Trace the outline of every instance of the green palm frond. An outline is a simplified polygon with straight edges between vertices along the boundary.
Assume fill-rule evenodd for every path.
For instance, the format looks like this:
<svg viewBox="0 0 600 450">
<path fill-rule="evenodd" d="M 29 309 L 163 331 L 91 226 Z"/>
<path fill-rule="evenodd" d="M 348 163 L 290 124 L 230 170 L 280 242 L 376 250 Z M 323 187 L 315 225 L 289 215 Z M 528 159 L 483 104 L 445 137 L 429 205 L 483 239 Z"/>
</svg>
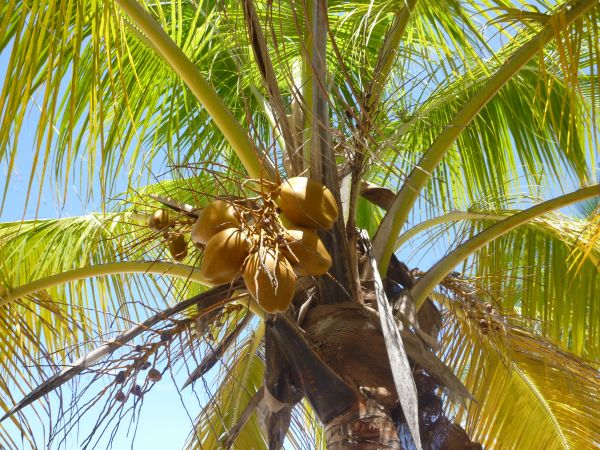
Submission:
<svg viewBox="0 0 600 450">
<path fill-rule="evenodd" d="M 113 213 L 109 214 L 92 214 L 85 216 L 62 219 L 54 219 L 9 223 L 5 223 L 0 226 L 0 254 L 2 258 L 0 269 L 2 284 L 5 288 L 13 289 L 39 279 L 71 270 L 103 264 L 142 260 L 151 261 L 171 259 L 166 250 L 163 238 L 147 228 L 142 220 L 137 219 L 135 213 Z M 88 291 L 83 284 L 71 286 L 79 296 L 79 307 L 90 307 L 102 310 L 112 303 L 115 307 L 126 302 L 132 290 L 145 288 L 143 284 L 136 286 L 136 282 L 113 278 L 105 280 L 100 279 L 94 290 Z M 51 290 L 51 295 L 61 298 L 69 297 L 65 286 L 58 286 Z M 110 291 L 113 300 L 109 302 L 105 301 Z M 152 282 L 148 287 L 157 288 Z"/>
<path fill-rule="evenodd" d="M 463 207 L 482 197 L 512 192 L 525 184 L 542 185 L 559 185 L 570 179 L 575 184 L 585 182 L 591 175 L 585 161 L 594 157 L 594 138 L 585 132 L 594 126 L 592 121 L 594 106 L 577 90 L 565 85 L 558 68 L 543 67 L 538 63 L 531 63 L 509 82 L 481 112 L 459 138 L 454 150 L 450 152 L 434 175 L 434 181 L 425 193 L 430 204 L 435 204 L 436 210 L 423 203 L 419 209 L 437 215 L 440 208 L 449 209 Z M 388 185 L 395 190 L 399 174 L 407 173 L 416 162 L 422 150 L 429 146 L 467 98 L 489 78 L 487 70 L 476 67 L 448 84 L 440 84 L 428 98 L 411 108 L 404 101 L 395 107 L 399 116 L 405 117 L 406 123 L 389 129 L 390 139 L 380 145 L 394 144 L 392 149 L 379 155 L 382 166 L 381 171 L 390 174 L 389 164 L 395 164 L 396 175 L 389 175 Z"/>
<path fill-rule="evenodd" d="M 597 319 L 595 298 L 599 288 L 598 268 L 600 261 L 600 244 L 597 221 L 593 216 L 587 219 L 578 219 L 555 213 L 536 219 L 485 246 L 463 265 L 463 272 L 476 281 L 478 287 L 490 292 L 503 309 L 529 319 L 541 321 L 540 334 L 556 345 L 593 361 L 600 361 L 600 354 L 596 338 L 600 332 L 600 324 Z M 452 212 L 419 224 L 400 237 L 398 243 L 406 254 L 411 241 L 415 245 L 411 258 L 416 260 L 419 256 L 430 252 L 443 241 L 446 246 L 450 239 L 458 244 L 514 213 L 509 210 L 496 210 L 478 211 L 471 209 L 465 212 Z M 417 234 L 429 230 L 416 240 Z"/>
<path fill-rule="evenodd" d="M 55 303 L 49 295 L 41 295 L 36 298 L 16 302 L 3 308 L 0 323 L 1 345 L 0 372 L 2 381 L 0 385 L 0 395 L 3 411 L 7 411 L 45 378 L 46 368 L 63 359 L 71 352 L 77 352 L 78 344 L 95 339 L 92 333 L 90 320 L 75 306 L 71 307 L 64 303 Z M 42 445 L 39 441 L 40 435 L 35 431 L 46 424 L 46 418 L 51 410 L 50 403 L 46 398 L 40 403 L 35 404 L 27 414 L 12 417 L 9 424 L 0 428 L 0 442 L 4 442 L 3 447 L 14 449 L 21 448 L 25 443 L 32 448 Z M 16 439 L 17 435 L 23 436 L 23 443 Z"/>
<path fill-rule="evenodd" d="M 14 404 L 47 376 L 47 368 L 62 364 L 92 349 L 116 326 L 127 327 L 132 321 L 137 322 L 154 308 L 162 308 L 173 296 L 177 301 L 184 294 L 193 293 L 185 279 L 173 286 L 159 272 L 157 277 L 142 273 L 152 269 L 155 260 L 168 259 L 161 237 L 150 230 L 130 212 L 106 214 L 92 214 L 80 217 L 7 223 L 0 224 L 0 282 L 2 302 L 2 320 L 0 324 L 3 350 L 0 354 L 0 363 L 4 381 L 0 387 L 6 406 Z M 87 276 L 78 277 L 72 282 L 49 283 L 45 290 L 33 289 L 25 298 L 15 298 L 13 293 L 37 280 L 46 280 L 57 274 L 68 274 L 75 270 L 89 272 L 88 268 L 100 268 L 143 259 L 147 260 L 141 275 L 121 273 L 115 275 L 91 278 Z M 31 439 L 27 428 L 33 425 L 35 414 L 29 413 L 15 421 L 16 426 Z M 131 300 L 136 298 L 154 298 L 154 304 L 149 301 L 142 305 Z M 32 408 L 34 412 L 44 408 L 43 404 Z M 2 428 L 2 433 L 10 435 L 10 428 Z M 6 448 L 18 448 L 18 445 L 9 445 L 7 440 Z M 5 303 L 6 297 L 13 295 L 12 301 Z M 39 411 L 40 418 L 49 413 Z"/>
<path fill-rule="evenodd" d="M 586 21 L 589 15 L 593 16 L 597 5 L 591 1 L 577 3 L 556 11 L 548 20 L 542 29 L 519 33 L 511 43 L 519 45 L 511 49 L 502 61 L 503 63 L 476 92 L 463 102 L 459 111 L 452 115 L 450 120 L 443 123 L 444 127 L 435 137 L 406 179 L 394 202 L 383 221 L 374 242 L 375 253 L 380 265 L 380 270 L 385 270 L 393 245 L 390 236 L 400 232 L 419 196 L 444 158 L 480 113 L 497 95 L 506 85 L 540 53 L 540 49 L 551 41 L 560 42 L 575 27 L 581 27 L 585 21 L 587 33 L 593 33 L 597 28 L 595 23 Z M 562 61 L 560 65 L 566 73 L 572 73 L 573 65 Z M 595 48 L 589 48 L 585 55 L 595 55 Z"/>
<path fill-rule="evenodd" d="M 448 322 L 444 330 L 445 360 L 457 373 L 462 374 L 465 384 L 478 402 L 465 410 L 460 407 L 455 411 L 457 422 L 466 424 L 467 431 L 485 446 L 493 447 L 498 443 L 510 448 L 592 448 L 600 442 L 598 384 L 600 380 L 597 369 L 571 354 L 563 352 L 529 330 L 534 325 L 484 306 L 461 289 L 456 282 L 450 289 L 452 298 L 441 297 L 447 309 Z M 487 322 L 485 328 L 480 324 L 482 320 Z"/>
<path fill-rule="evenodd" d="M 477 277 L 479 286 L 491 290 L 505 310 L 518 312 L 523 317 L 541 321 L 540 333 L 555 344 L 576 354 L 596 362 L 600 361 L 600 349 L 597 338 L 600 332 L 600 325 L 597 312 L 597 294 L 600 288 L 600 241 L 593 223 L 554 216 L 538 220 L 530 226 L 520 229 L 488 245 L 473 258 L 472 276 Z"/>
<path fill-rule="evenodd" d="M 165 236 L 149 229 L 146 224 L 148 217 L 161 204 L 151 198 L 149 194 L 169 195 L 177 185 L 181 201 L 205 203 L 212 197 L 191 195 L 190 184 L 208 189 L 207 178 L 196 178 L 183 182 L 176 180 L 145 188 L 127 198 L 121 212 L 94 214 L 72 218 L 39 220 L 0 224 L 0 285 L 2 289 L 3 305 L 19 293 L 41 301 L 54 300 L 47 305 L 55 304 L 65 314 L 75 316 L 84 328 L 90 319 L 101 330 L 114 322 L 116 313 L 123 320 L 137 320 L 147 312 L 135 305 L 131 305 L 131 299 L 145 297 L 148 292 L 154 292 L 155 307 L 162 307 L 169 298 L 179 299 L 199 292 L 203 286 L 192 283 L 200 256 L 199 252 L 189 251 L 187 259 L 178 266 L 174 264 L 168 251 Z M 171 218 L 178 220 L 174 228 L 187 230 L 194 219 L 171 211 Z M 166 282 L 169 271 L 180 281 Z M 77 302 L 66 301 L 74 295 L 78 298 Z M 210 188 L 215 190 L 214 181 Z"/>
<path fill-rule="evenodd" d="M 2 16 L 12 32 L 2 35 L 1 46 L 11 53 L 0 106 L 3 127 L 0 136 L 0 157 L 8 161 L 9 173 L 15 161 L 18 141 L 25 114 L 43 89 L 45 101 L 40 106 L 45 112 L 39 122 L 31 173 L 44 174 L 66 187 L 78 169 L 71 164 L 78 156 L 88 163 L 82 167 L 87 176 L 76 176 L 75 181 L 82 184 L 82 191 L 91 197 L 94 180 L 101 185 L 101 199 L 115 194 L 115 184 L 118 174 L 125 173 L 132 184 L 147 184 L 151 179 L 151 168 L 170 162 L 218 160 L 231 154 L 221 134 L 205 111 L 138 30 L 123 19 L 121 11 L 109 2 L 85 2 L 76 6 L 59 2 L 23 2 L 3 4 Z M 240 100 L 249 101 L 248 110 L 255 110 L 251 95 L 239 96 L 239 89 L 248 89 L 238 85 L 237 64 L 232 58 L 234 40 L 223 39 L 218 27 L 223 19 L 215 14 L 215 5 L 207 3 L 195 6 L 188 2 L 180 2 L 173 17 L 171 9 L 154 11 L 156 17 L 196 65 L 213 80 L 216 92 L 221 95 L 240 121 L 245 116 L 246 107 Z M 63 30 L 68 27 L 75 30 L 61 42 Z M 53 159 L 47 160 L 51 147 Z"/>
</svg>

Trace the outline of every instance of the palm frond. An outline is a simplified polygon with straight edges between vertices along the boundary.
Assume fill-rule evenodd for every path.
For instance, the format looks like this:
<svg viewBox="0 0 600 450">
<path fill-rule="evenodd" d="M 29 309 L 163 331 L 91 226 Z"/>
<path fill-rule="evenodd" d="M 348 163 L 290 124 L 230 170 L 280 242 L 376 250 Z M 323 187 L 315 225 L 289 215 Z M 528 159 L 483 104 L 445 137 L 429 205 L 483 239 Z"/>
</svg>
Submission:
<svg viewBox="0 0 600 450">
<path fill-rule="evenodd" d="M 596 362 L 600 361 L 600 350 L 597 337 L 600 332 L 597 310 L 596 298 L 600 288 L 600 242 L 597 235 L 597 224 L 555 216 L 538 220 L 529 227 L 517 230 L 482 249 L 473 259 L 471 275 L 478 278 L 478 287 L 486 286 L 500 302 L 503 309 L 517 313 L 523 317 L 540 321 L 539 333 L 555 344 L 576 354 Z"/>
<path fill-rule="evenodd" d="M 593 11 L 597 5 L 591 1 L 570 6 L 564 10 L 559 10 L 549 19 L 547 24 L 528 41 L 522 44 L 523 33 L 517 35 L 516 41 L 522 43 L 490 77 L 475 94 L 469 98 L 444 126 L 443 130 L 439 133 L 407 177 L 394 203 L 386 215 L 374 240 L 374 249 L 380 265 L 380 269 L 384 270 L 392 252 L 393 243 L 388 239 L 389 235 L 397 234 L 405 223 L 420 193 L 426 186 L 436 168 L 464 131 L 481 111 L 512 78 L 518 73 L 539 53 L 539 49 L 555 38 L 561 39 L 562 35 L 569 34 L 569 26 L 574 27 L 579 26 L 586 15 Z M 562 28 L 557 28 L 559 21 Z M 592 31 L 596 28 L 591 24 Z"/>
<path fill-rule="evenodd" d="M 139 221 L 131 211 L 60 219 L 52 219 L 0 224 L 0 277 L 3 317 L 0 328 L 3 339 L 0 361 L 4 382 L 0 388 L 8 410 L 10 404 L 27 395 L 46 378 L 48 369 L 74 359 L 93 348 L 115 326 L 128 326 L 132 321 L 137 322 L 153 308 L 162 309 L 171 298 L 179 299 L 181 294 L 188 292 L 186 280 L 173 286 L 161 276 L 133 275 L 122 274 L 92 279 L 81 279 L 75 282 L 51 286 L 43 290 L 36 289 L 24 298 L 14 298 L 15 289 L 57 274 L 68 274 L 75 270 L 85 270 L 90 267 L 106 267 L 107 263 L 127 265 L 126 260 L 136 261 L 143 258 L 154 261 L 167 258 L 161 238 L 145 227 L 143 215 Z M 30 430 L 35 420 L 49 414 L 49 404 L 41 405 L 12 422 L 30 440 L 37 436 Z M 5 438 L 16 431 L 3 425 L 1 433 Z M 154 304 L 148 300 L 142 305 L 133 300 L 137 298 L 154 299 Z M 8 439 L 6 448 L 20 448 Z M 12 295 L 11 302 L 4 301 Z"/>
<path fill-rule="evenodd" d="M 536 219 L 485 246 L 462 265 L 462 271 L 468 276 L 476 280 L 477 286 L 492 293 L 503 309 L 529 319 L 542 321 L 539 332 L 553 343 L 578 355 L 594 361 L 600 361 L 596 337 L 599 332 L 595 311 L 595 299 L 599 284 L 598 270 L 600 259 L 600 242 L 597 235 L 597 218 L 577 219 L 554 212 Z M 398 240 L 404 255 L 414 260 L 433 251 L 442 243 L 448 250 L 512 214 L 510 210 L 497 210 L 477 211 L 473 208 L 466 212 L 454 212 L 424 222 L 411 229 Z M 414 245 L 412 256 L 408 249 L 410 245 Z M 417 238 L 418 233 L 429 230 Z"/>
<path fill-rule="evenodd" d="M 86 196 L 91 198 L 94 182 L 101 186 L 100 199 L 114 195 L 119 174 L 127 174 L 126 179 L 133 184 L 146 184 L 152 180 L 152 169 L 171 162 L 236 159 L 210 117 L 138 30 L 122 17 L 122 13 L 110 2 L 88 2 L 66 5 L 62 2 L 19 1 L 2 4 L 2 16 L 9 29 L 0 38 L 0 47 L 11 53 L 0 104 L 2 131 L 0 138 L 0 158 L 7 160 L 10 174 L 16 159 L 17 147 L 25 115 L 43 91 L 44 100 L 39 107 L 45 112 L 39 119 L 31 168 L 30 187 L 33 191 L 34 173 L 66 187 L 71 179 L 80 184 Z M 152 12 L 192 61 L 215 82 L 214 88 L 241 122 L 247 112 L 238 91 L 237 65 L 232 59 L 235 41 L 223 39 L 219 27 L 224 18 L 216 15 L 215 5 L 208 2 L 196 5 L 181 0 L 177 8 Z M 82 176 L 73 162 L 77 158 L 83 159 Z M 252 111 L 252 96 L 244 95 Z M 67 36 L 62 33 L 67 29 L 74 30 Z"/>
<path fill-rule="evenodd" d="M 221 371 L 220 383 L 215 391 L 206 393 L 209 397 L 206 406 L 197 420 L 195 429 L 189 439 L 188 448 L 221 448 L 228 436 L 228 432 L 235 424 L 246 405 L 262 385 L 264 364 L 257 352 L 264 336 L 264 326 L 262 322 L 258 327 L 244 336 L 242 342 L 234 347 L 231 353 L 225 357 Z M 253 416 L 239 432 L 235 444 L 236 448 L 266 448 L 256 416 Z"/>
<path fill-rule="evenodd" d="M 599 411 L 600 394 L 598 387 L 600 379 L 597 369 L 571 354 L 561 351 L 529 330 L 531 324 L 483 304 L 460 287 L 460 282 L 453 282 L 449 287 L 450 297 L 440 297 L 447 309 L 447 322 L 443 332 L 445 347 L 445 360 L 462 378 L 477 402 L 466 410 L 459 406 L 455 411 L 457 421 L 465 424 L 469 433 L 486 447 L 498 444 L 512 448 L 594 448 L 600 442 Z"/>
</svg>

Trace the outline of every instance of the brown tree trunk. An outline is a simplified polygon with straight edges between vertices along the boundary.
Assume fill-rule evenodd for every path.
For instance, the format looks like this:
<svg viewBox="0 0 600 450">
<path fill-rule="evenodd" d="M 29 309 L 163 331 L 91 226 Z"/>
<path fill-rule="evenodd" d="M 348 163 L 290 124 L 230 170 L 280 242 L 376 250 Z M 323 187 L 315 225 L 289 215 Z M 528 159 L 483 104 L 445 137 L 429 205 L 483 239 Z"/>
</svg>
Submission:
<svg viewBox="0 0 600 450">
<path fill-rule="evenodd" d="M 396 427 L 388 411 L 373 398 L 364 397 L 360 400 L 357 412 L 353 411 L 337 417 L 325 426 L 327 446 L 329 450 L 354 449 L 359 450 L 402 449 Z"/>
<path fill-rule="evenodd" d="M 302 325 L 314 350 L 326 364 L 357 392 L 358 404 L 351 410 L 334 418 L 325 424 L 328 450 L 349 449 L 361 450 L 390 449 L 411 449 L 415 448 L 398 403 L 384 342 L 376 312 L 359 304 L 347 302 L 330 305 L 320 305 L 311 309 Z M 444 449 L 469 450 L 481 449 L 481 445 L 471 441 L 463 429 L 446 418 L 442 411 L 442 399 L 437 395 L 439 384 L 422 369 L 415 366 L 414 374 L 419 396 L 420 430 L 423 449 L 440 450 Z"/>
</svg>

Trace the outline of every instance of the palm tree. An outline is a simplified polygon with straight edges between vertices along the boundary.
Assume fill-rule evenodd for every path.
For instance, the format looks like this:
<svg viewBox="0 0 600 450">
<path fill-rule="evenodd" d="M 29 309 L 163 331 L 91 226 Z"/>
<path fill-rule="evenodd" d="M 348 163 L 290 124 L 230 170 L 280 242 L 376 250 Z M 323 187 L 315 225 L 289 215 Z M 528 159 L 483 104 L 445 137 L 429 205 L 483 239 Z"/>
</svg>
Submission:
<svg viewBox="0 0 600 450">
<path fill-rule="evenodd" d="M 42 188 L 50 182 L 63 199 L 70 183 L 78 183 L 86 199 L 101 199 L 102 211 L 79 217 L 29 220 L 0 224 L 1 405 L 5 413 L 0 448 L 37 447 L 35 420 L 51 424 L 44 445 L 59 446 L 92 404 L 104 405 L 83 447 L 93 446 L 97 435 L 117 427 L 124 416 L 136 412 L 154 384 L 169 371 L 187 371 L 186 386 L 212 375 L 216 389 L 207 396 L 188 441 L 189 448 L 281 448 L 284 440 L 296 448 L 597 448 L 600 443 L 600 264 L 600 212 L 598 208 L 599 3 L 595 0 L 518 2 L 477 0 L 377 2 L 321 0 L 270 2 L 173 0 L 169 2 L 11 0 L 0 5 L 0 49 L 8 58 L 0 103 L 0 156 L 8 171 L 1 208 L 14 208 L 10 200 L 11 172 L 20 151 L 33 155 L 26 202 L 39 204 Z M 167 249 L 182 234 L 186 240 L 200 210 L 216 197 L 252 211 L 276 208 L 270 197 L 289 177 L 309 177 L 328 188 L 342 211 L 330 230 L 319 234 L 334 262 L 326 275 L 300 277 L 291 306 L 283 313 L 266 313 L 240 280 L 216 286 L 199 269 L 204 247 L 187 244 L 187 256 Z M 33 150 L 18 145 L 30 106 L 40 109 Z M 51 392 L 76 378 L 86 383 L 54 414 Z M 169 210 L 168 227 L 148 227 L 154 212 Z M 414 266 L 431 265 L 424 273 Z"/>
</svg>

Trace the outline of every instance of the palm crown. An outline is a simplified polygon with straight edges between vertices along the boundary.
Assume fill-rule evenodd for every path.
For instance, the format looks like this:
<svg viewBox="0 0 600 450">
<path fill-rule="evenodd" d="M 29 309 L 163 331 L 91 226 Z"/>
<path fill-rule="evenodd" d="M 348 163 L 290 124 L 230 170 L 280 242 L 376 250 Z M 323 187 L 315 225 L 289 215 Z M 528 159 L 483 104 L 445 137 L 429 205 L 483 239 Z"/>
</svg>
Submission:
<svg viewBox="0 0 600 450">
<path fill-rule="evenodd" d="M 0 7 L 0 47 L 9 56 L 0 103 L 0 154 L 9 169 L 1 207 L 8 208 L 10 179 L 18 151 L 33 151 L 28 202 L 40 202 L 36 196 L 47 177 L 61 193 L 74 181 L 80 184 L 87 196 L 103 199 L 102 211 L 79 218 L 33 219 L 0 225 L 2 409 L 14 413 L 84 370 L 81 365 L 57 378 L 38 364 L 44 358 L 55 368 L 89 353 L 101 382 L 110 381 L 98 396 L 112 405 L 119 389 L 109 370 L 128 360 L 127 376 L 133 377 L 147 360 L 166 368 L 187 367 L 191 383 L 210 372 L 218 359 L 228 368 L 218 374 L 219 387 L 199 417 L 189 447 L 217 448 L 225 444 L 258 449 L 285 436 L 290 421 L 268 409 L 266 423 L 278 425 L 279 437 L 259 427 L 253 408 L 262 409 L 274 366 L 294 372 L 304 390 L 289 402 L 292 416 L 287 442 L 296 447 L 324 445 L 334 432 L 322 406 L 305 390 L 310 366 L 285 355 L 294 346 L 332 364 L 322 352 L 301 346 L 314 341 L 319 322 L 308 312 L 306 325 L 280 315 L 273 319 L 244 291 L 244 284 L 212 288 L 199 270 L 202 251 L 190 245 L 184 262 L 172 262 L 163 234 L 146 227 L 147 215 L 165 207 L 176 218 L 174 228 L 187 235 L 199 211 L 215 198 L 260 203 L 261 186 L 277 186 L 288 177 L 308 176 L 328 187 L 343 210 L 332 230 L 320 234 L 334 262 L 328 275 L 308 279 L 294 299 L 293 318 L 314 293 L 316 306 L 365 304 L 365 293 L 379 293 L 369 305 L 377 319 L 394 376 L 392 397 L 398 400 L 410 433 L 419 446 L 419 415 L 424 413 L 416 366 L 443 380 L 444 410 L 472 439 L 492 449 L 498 443 L 515 448 L 592 448 L 600 443 L 599 185 L 597 184 L 598 42 L 600 9 L 597 0 L 518 2 L 408 0 L 404 2 L 117 2 L 7 1 Z M 432 268 L 399 272 L 409 277 L 401 294 L 416 306 L 423 331 L 411 315 L 386 309 L 377 286 L 402 268 L 394 256 L 414 268 L 428 254 Z M 41 110 L 33 150 L 19 148 L 27 110 L 34 102 Z M 10 417 L 34 447 L 29 414 Z M 124 332 L 116 349 L 98 343 L 96 337 L 110 331 Z M 0 429 L 1 445 L 18 446 L 8 427 Z M 342 399 L 347 387 L 342 369 L 333 367 Z M 385 325 L 385 317 L 397 315 L 409 326 Z M 29 407 L 44 415 L 46 406 L 37 400 Z M 414 342 L 427 356 L 417 357 L 408 342 Z M 429 446 L 421 422 L 422 445 Z M 190 356 L 206 355 L 199 365 Z"/>
</svg>

